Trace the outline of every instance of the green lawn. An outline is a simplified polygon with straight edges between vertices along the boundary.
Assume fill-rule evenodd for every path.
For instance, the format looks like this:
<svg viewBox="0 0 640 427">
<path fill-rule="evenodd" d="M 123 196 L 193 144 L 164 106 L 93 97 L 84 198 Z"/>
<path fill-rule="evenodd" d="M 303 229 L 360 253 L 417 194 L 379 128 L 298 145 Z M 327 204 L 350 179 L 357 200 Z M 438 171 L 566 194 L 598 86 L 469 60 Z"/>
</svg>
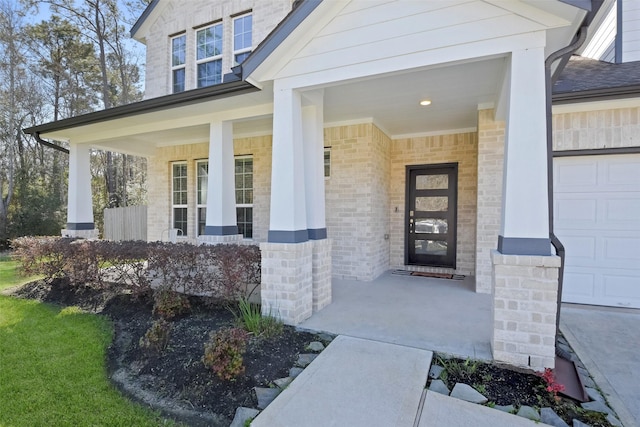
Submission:
<svg viewBox="0 0 640 427">
<path fill-rule="evenodd" d="M 157 415 L 125 399 L 111 385 L 106 377 L 105 356 L 112 334 L 110 323 L 102 317 L 84 313 L 74 308 L 63 309 L 34 301 L 22 300 L 0 295 L 0 427 L 39 426 L 154 426 L 165 424 Z M 0 259 L 0 289 L 15 285 L 25 280 L 15 275 L 15 263 L 6 259 Z"/>
</svg>

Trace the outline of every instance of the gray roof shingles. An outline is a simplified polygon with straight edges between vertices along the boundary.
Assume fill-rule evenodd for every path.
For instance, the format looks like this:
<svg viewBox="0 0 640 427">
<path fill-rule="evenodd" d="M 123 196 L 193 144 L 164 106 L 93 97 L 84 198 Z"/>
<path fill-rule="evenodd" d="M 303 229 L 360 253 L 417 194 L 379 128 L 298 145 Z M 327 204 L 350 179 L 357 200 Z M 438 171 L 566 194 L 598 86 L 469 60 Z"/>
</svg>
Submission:
<svg viewBox="0 0 640 427">
<path fill-rule="evenodd" d="M 595 60 L 574 55 L 570 59 L 553 87 L 554 98 L 563 97 L 568 97 L 582 93 L 596 95 L 610 95 L 623 92 L 629 93 L 634 88 L 640 89 L 640 61 L 616 64 Z"/>
</svg>

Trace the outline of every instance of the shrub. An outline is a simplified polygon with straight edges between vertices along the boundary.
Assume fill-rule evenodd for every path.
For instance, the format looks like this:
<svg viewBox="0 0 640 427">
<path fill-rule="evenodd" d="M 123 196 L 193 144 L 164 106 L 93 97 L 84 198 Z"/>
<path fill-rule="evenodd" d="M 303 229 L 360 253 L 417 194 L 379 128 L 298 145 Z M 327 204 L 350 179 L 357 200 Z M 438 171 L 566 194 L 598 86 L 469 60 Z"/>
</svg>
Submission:
<svg viewBox="0 0 640 427">
<path fill-rule="evenodd" d="M 154 304 L 153 309 L 153 313 L 165 319 L 171 319 L 175 317 L 189 312 L 191 307 L 188 297 L 165 286 L 155 289 L 153 294 Z"/>
<path fill-rule="evenodd" d="M 151 281 L 161 284 L 168 284 L 174 290 L 191 294 L 208 296 L 215 300 L 231 301 L 243 296 L 249 296 L 261 282 L 260 265 L 261 258 L 259 248 L 254 245 L 206 245 L 196 246 L 186 243 L 153 243 L 149 249 L 149 268 Z"/>
<path fill-rule="evenodd" d="M 197 246 L 186 243 L 179 244 L 158 242 L 149 243 L 140 241 L 129 242 L 119 242 L 52 237 L 22 237 L 12 241 L 15 256 L 21 263 L 21 271 L 28 275 L 44 275 L 46 279 L 67 277 L 72 285 L 90 284 L 105 286 L 115 282 L 126 284 L 135 295 L 146 294 L 153 282 L 156 286 L 166 286 L 175 291 L 208 297 L 215 302 L 236 300 L 241 297 L 249 297 L 259 285 L 261 280 L 261 255 L 257 245 L 205 245 Z"/>
<path fill-rule="evenodd" d="M 160 353 L 166 349 L 169 339 L 172 326 L 169 322 L 164 319 L 155 320 L 143 337 L 140 338 L 139 342 L 139 346 Z"/>
<path fill-rule="evenodd" d="M 204 354 L 202 360 L 205 366 L 210 369 L 222 380 L 228 381 L 235 378 L 244 372 L 243 357 L 245 351 L 248 338 L 247 332 L 240 328 L 228 327 L 230 328 L 222 328 L 211 334 L 210 339 L 205 345 Z"/>
<path fill-rule="evenodd" d="M 245 298 L 241 298 L 238 303 L 238 309 L 239 313 L 236 317 L 237 322 L 241 324 L 244 329 L 256 336 L 275 337 L 281 334 L 283 330 L 283 323 L 274 316 L 261 314 L 261 309 L 260 305 L 251 303 Z"/>
</svg>

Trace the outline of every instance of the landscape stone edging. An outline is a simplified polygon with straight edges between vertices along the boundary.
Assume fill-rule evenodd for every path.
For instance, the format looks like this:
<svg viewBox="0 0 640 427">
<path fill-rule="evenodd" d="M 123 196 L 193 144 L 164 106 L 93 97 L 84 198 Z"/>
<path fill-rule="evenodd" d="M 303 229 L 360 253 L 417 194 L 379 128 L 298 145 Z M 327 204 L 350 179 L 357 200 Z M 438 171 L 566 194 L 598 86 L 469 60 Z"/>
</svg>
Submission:
<svg viewBox="0 0 640 427">
<path fill-rule="evenodd" d="M 599 390 L 585 367 L 564 337 L 560 335 L 558 341 L 558 346 L 576 364 L 580 378 L 584 386 L 591 401 L 580 404 L 583 409 L 607 414 L 607 421 L 614 426 L 622 426 L 622 424 L 615 415 L 615 413 L 607 403 L 605 398 Z M 521 407 L 517 414 L 514 414 L 515 409 L 513 405 L 508 405 L 504 406 L 495 406 L 492 408 L 510 413 L 540 422 L 542 417 L 542 410 L 548 410 L 552 412 L 545 411 L 548 416 L 547 421 L 542 420 L 542 422 L 547 423 L 553 426 L 557 425 L 563 427 L 568 425 L 559 417 L 552 408 L 541 408 L 540 414 L 534 409 L 527 406 Z M 430 368 L 428 376 L 431 380 L 428 390 L 436 392 L 473 403 L 482 404 L 473 400 L 468 400 L 458 395 L 453 397 L 453 392 L 459 384 L 463 384 L 477 392 L 472 386 L 462 383 L 456 383 L 451 393 L 444 382 L 439 379 L 440 374 L 446 369 L 440 365 L 432 364 Z M 520 413 L 523 407 L 531 409 L 537 414 L 537 418 L 531 418 L 525 414 L 534 415 L 527 410 L 522 414 Z M 573 427 L 582 426 L 591 427 L 573 418 Z M 554 424 L 555 419 L 554 414 L 562 423 Z"/>
</svg>

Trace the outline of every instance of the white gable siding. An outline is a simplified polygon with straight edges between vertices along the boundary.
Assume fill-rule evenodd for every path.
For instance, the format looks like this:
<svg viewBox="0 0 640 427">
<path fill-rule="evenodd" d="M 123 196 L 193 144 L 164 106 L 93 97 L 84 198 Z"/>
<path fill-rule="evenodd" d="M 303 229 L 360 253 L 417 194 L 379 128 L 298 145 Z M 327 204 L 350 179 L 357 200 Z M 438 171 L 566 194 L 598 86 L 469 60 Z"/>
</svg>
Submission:
<svg viewBox="0 0 640 427">
<path fill-rule="evenodd" d="M 171 49 L 169 36 L 182 32 L 186 33 L 186 90 L 196 88 L 195 53 L 195 27 L 221 20 L 223 27 L 223 51 L 222 66 L 223 74 L 229 73 L 233 64 L 233 42 L 232 15 L 251 10 L 253 17 L 253 28 L 252 41 L 254 49 L 291 10 L 291 0 L 219 0 L 215 1 L 201 0 L 180 1 L 164 0 L 168 3 L 156 14 L 152 13 L 147 19 L 154 20 L 150 26 L 147 34 L 141 34 L 136 37 L 146 40 L 147 51 L 145 99 L 171 94 L 171 74 L 170 61 Z"/>
<path fill-rule="evenodd" d="M 622 9 L 622 29 L 623 33 L 622 38 L 622 62 L 628 62 L 640 60 L 640 3 L 636 0 L 623 0 Z"/>
<path fill-rule="evenodd" d="M 594 20 L 588 29 L 588 37 L 581 54 L 582 56 L 597 60 L 601 60 L 611 62 L 615 61 L 615 40 L 617 29 L 617 7 L 615 1 L 609 1 L 604 4 Z"/>
<path fill-rule="evenodd" d="M 305 46 L 299 48 L 290 61 L 281 61 L 285 65 L 272 64 L 272 78 L 283 79 L 316 74 L 327 82 L 346 78 L 364 76 L 453 60 L 466 59 L 482 55 L 508 52 L 514 46 L 503 43 L 505 36 L 524 35 L 524 43 L 541 46 L 545 43 L 544 34 L 539 32 L 547 27 L 543 24 L 526 19 L 503 8 L 480 1 L 449 0 L 433 2 L 374 2 L 352 1 Z"/>
</svg>

